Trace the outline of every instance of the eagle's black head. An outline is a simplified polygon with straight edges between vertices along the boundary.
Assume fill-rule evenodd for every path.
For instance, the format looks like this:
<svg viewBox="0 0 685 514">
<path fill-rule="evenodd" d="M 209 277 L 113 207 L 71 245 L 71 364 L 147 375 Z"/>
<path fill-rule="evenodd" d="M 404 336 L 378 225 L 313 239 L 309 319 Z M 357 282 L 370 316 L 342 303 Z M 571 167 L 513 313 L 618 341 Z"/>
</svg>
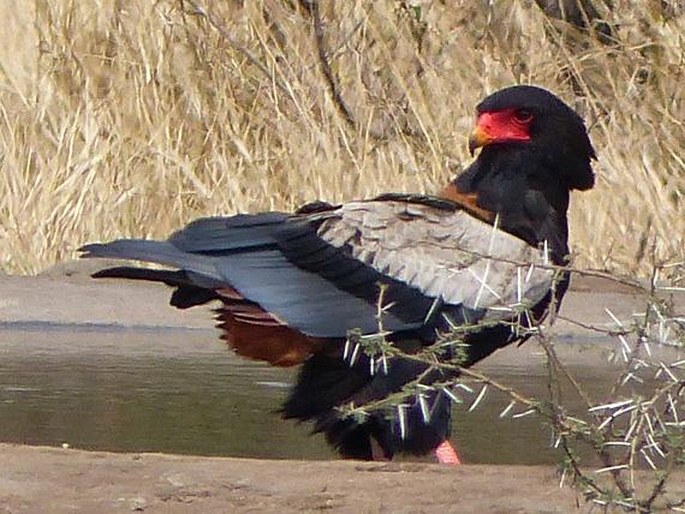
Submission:
<svg viewBox="0 0 685 514">
<path fill-rule="evenodd" d="M 534 86 L 517 85 L 502 89 L 486 97 L 477 107 L 477 123 L 468 144 L 472 153 L 477 147 L 484 147 L 480 157 L 488 158 L 494 153 L 506 154 L 507 150 L 519 147 L 526 152 L 531 160 L 537 160 L 569 189 L 588 190 L 594 185 L 594 174 L 591 167 L 591 162 L 596 156 L 582 119 L 573 109 L 552 93 L 542 88 Z"/>
</svg>

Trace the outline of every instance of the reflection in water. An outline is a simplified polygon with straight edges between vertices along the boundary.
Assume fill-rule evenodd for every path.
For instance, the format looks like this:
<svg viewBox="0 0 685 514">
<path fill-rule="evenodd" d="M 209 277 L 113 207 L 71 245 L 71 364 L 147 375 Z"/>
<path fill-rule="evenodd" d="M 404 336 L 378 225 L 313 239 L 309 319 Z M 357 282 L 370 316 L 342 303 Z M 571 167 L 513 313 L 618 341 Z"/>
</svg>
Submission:
<svg viewBox="0 0 685 514">
<path fill-rule="evenodd" d="M 52 445 L 67 443 L 76 448 L 122 451 L 149 451 L 209 455 L 307 459 L 336 458 L 320 436 L 309 437 L 310 426 L 282 421 L 276 412 L 293 378 L 293 370 L 278 369 L 235 357 L 217 339 L 214 331 L 151 331 L 78 329 L 25 329 L 0 330 L 0 441 Z M 509 401 L 501 395 L 490 393 L 476 410 L 468 414 L 464 408 L 455 409 L 453 439 L 466 462 L 527 464 L 556 462 L 558 456 L 550 447 L 551 431 L 534 416 L 516 419 L 498 417 Z M 527 347 L 502 351 L 488 361 L 485 371 L 505 384 L 544 398 L 546 371 L 538 358 L 533 357 L 534 343 Z M 602 393 L 612 378 L 595 350 L 596 365 L 588 365 L 588 358 L 571 366 L 594 393 Z"/>
</svg>

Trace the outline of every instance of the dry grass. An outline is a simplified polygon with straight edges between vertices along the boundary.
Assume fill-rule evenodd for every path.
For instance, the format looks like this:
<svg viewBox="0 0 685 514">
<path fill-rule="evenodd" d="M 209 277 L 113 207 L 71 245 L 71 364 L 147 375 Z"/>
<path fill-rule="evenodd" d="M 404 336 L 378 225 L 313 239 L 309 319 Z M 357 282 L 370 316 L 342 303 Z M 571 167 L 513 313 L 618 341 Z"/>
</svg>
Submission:
<svg viewBox="0 0 685 514">
<path fill-rule="evenodd" d="M 599 154 L 597 189 L 573 198 L 572 241 L 578 264 L 629 273 L 647 272 L 651 258 L 685 259 L 685 150 L 685 18 L 665 18 L 658 0 L 617 0 L 608 20 L 617 25 L 617 44 L 611 47 L 575 33 L 557 31 L 532 1 L 483 2 L 478 0 L 424 1 L 415 10 L 393 0 L 325 2 L 322 14 L 332 69 L 358 125 L 352 128 L 335 107 L 319 66 L 312 17 L 296 3 L 282 0 L 203 2 L 231 36 L 231 41 L 180 0 L 4 1 L 0 5 L 3 22 L 0 51 L 0 269 L 31 273 L 70 256 L 80 243 L 120 236 L 164 236 L 195 216 L 267 209 L 288 209 L 317 198 L 335 201 L 370 196 L 385 190 L 435 190 L 469 161 L 465 143 L 475 104 L 485 93 L 512 83 L 535 83 L 553 89 L 584 113 Z"/>
</svg>

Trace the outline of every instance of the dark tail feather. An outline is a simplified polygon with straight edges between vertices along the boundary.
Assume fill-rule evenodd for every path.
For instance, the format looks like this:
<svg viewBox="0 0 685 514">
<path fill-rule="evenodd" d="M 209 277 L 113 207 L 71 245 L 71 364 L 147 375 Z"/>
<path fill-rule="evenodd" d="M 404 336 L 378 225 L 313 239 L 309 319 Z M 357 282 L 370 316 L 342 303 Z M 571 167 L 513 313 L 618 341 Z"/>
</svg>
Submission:
<svg viewBox="0 0 685 514">
<path fill-rule="evenodd" d="M 213 288 L 198 286 L 192 275 L 185 271 L 161 270 L 123 266 L 103 269 L 93 274 L 92 278 L 120 278 L 164 283 L 168 286 L 176 288 L 171 297 L 170 304 L 180 309 L 184 309 L 203 304 L 218 298 L 218 296 Z"/>
<path fill-rule="evenodd" d="M 100 270 L 91 275 L 94 278 L 122 278 L 124 279 L 160 282 L 173 287 L 184 284 L 191 285 L 186 273 L 182 271 L 162 270 L 124 266 L 113 267 Z"/>
</svg>

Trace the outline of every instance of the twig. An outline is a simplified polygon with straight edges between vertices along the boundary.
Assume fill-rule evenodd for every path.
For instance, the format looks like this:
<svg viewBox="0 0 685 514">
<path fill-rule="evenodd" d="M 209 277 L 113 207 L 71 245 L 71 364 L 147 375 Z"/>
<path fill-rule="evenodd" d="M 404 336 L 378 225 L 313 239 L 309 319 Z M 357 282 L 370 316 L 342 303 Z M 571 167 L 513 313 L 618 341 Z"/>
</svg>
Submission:
<svg viewBox="0 0 685 514">
<path fill-rule="evenodd" d="M 619 507 L 642 513 L 650 512 L 658 499 L 663 499 L 667 506 L 678 509 L 685 501 L 677 502 L 666 497 L 666 485 L 674 467 L 684 459 L 685 445 L 678 437 L 682 422 L 676 411 L 685 382 L 679 374 L 681 361 L 670 364 L 647 362 L 638 356 L 640 348 L 647 344 L 652 324 L 665 319 L 671 313 L 652 312 L 652 302 L 656 301 L 658 270 L 653 273 L 649 288 L 638 286 L 649 293 L 647 313 L 640 322 L 629 329 L 621 327 L 621 331 L 597 330 L 612 335 L 634 334 L 636 340 L 630 343 L 624 337 L 623 344 L 630 347 L 631 358 L 626 361 L 620 377 L 637 376 L 640 369 L 659 370 L 666 382 L 652 388 L 648 399 L 637 397 L 619 400 L 620 389 L 627 382 L 621 378 L 616 382 L 606 404 L 596 405 L 570 371 L 558 358 L 553 341 L 540 320 L 547 319 L 554 323 L 555 302 L 551 302 L 546 312 L 538 316 L 526 309 L 521 317 L 493 323 L 511 327 L 513 334 L 535 334 L 545 352 L 548 376 L 549 403 L 527 396 L 469 367 L 472 363 L 459 351 L 460 345 L 468 344 L 469 335 L 490 326 L 490 322 L 461 325 L 454 323 L 449 333 L 440 335 L 434 344 L 414 353 L 407 353 L 386 340 L 381 320 L 385 313 L 384 290 L 380 291 L 378 308 L 379 334 L 369 346 L 370 351 L 420 363 L 425 367 L 418 377 L 403 386 L 402 390 L 385 398 L 356 407 L 353 413 L 395 405 L 405 398 L 428 390 L 447 391 L 458 383 L 455 378 L 471 379 L 484 385 L 470 409 L 477 407 L 488 385 L 510 397 L 511 403 L 502 413 L 508 413 L 516 402 L 528 409 L 521 413 L 537 412 L 552 425 L 565 457 L 565 469 L 571 473 L 575 483 L 583 486 L 586 499 L 601 505 Z M 583 401 L 591 418 L 586 421 L 565 413 L 559 380 L 563 374 Z M 606 473 L 612 477 L 608 485 L 584 471 L 574 451 L 578 444 L 587 445 L 602 464 L 594 473 Z M 639 497 L 636 486 L 636 472 L 640 455 L 659 473 L 649 490 Z M 438 371 L 443 371 L 448 379 L 437 381 Z M 567 271 L 563 266 L 545 266 L 552 269 Z M 446 351 L 453 357 L 446 362 Z M 665 409 L 662 415 L 658 412 L 661 406 Z M 604 273 L 590 272 L 596 276 Z"/>
<path fill-rule="evenodd" d="M 268 78 L 275 81 L 275 83 L 285 94 L 291 95 L 288 88 L 279 77 L 274 76 L 273 72 L 264 64 L 247 48 L 236 40 L 231 34 L 216 18 L 209 10 L 201 6 L 195 0 L 181 0 L 181 3 L 188 3 L 193 9 L 192 14 L 203 17 L 207 20 L 212 27 L 219 32 L 224 39 L 229 43 L 229 45 L 241 53 Z"/>
<path fill-rule="evenodd" d="M 627 335 L 634 333 L 634 330 L 630 330 L 626 329 L 622 330 L 617 330 L 606 328 L 601 327 L 585 323 L 557 314 L 557 319 L 577 326 L 588 330 L 604 334 L 608 336 L 612 336 Z"/>
<path fill-rule="evenodd" d="M 343 98 L 339 85 L 331 69 L 325 45 L 325 38 L 323 24 L 320 12 L 318 0 L 311 0 L 307 2 L 313 19 L 316 44 L 320 64 L 322 72 L 326 80 L 333 102 L 345 121 L 353 128 L 357 129 L 358 125 L 352 112 Z"/>
</svg>

